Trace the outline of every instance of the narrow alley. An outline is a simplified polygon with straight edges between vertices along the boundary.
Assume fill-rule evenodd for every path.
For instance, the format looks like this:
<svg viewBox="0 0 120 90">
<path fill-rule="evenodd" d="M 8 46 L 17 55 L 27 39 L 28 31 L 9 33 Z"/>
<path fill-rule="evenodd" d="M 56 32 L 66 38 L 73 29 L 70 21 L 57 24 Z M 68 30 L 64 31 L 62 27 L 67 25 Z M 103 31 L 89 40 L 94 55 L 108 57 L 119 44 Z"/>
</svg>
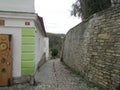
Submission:
<svg viewBox="0 0 120 90">
<path fill-rule="evenodd" d="M 66 66 L 61 62 L 60 61 L 59 59 L 54 59 L 56 60 L 51 60 L 47 62 L 40 68 L 38 72 L 37 71 L 35 75 L 36 85 L 34 86 L 32 86 L 28 84 L 23 84 L 15 85 L 11 87 L 0 87 L 0 90 L 100 90 L 96 87 L 92 87 L 94 86 L 90 87 L 89 85 L 89 88 L 85 82 L 82 78 L 75 74 Z"/>
<path fill-rule="evenodd" d="M 51 60 L 46 63 L 40 68 L 39 72 L 36 73 L 35 77 L 36 81 L 38 84 L 38 86 L 34 89 L 37 90 L 100 90 L 95 87 L 87 87 L 87 85 L 79 76 L 75 74 L 71 71 L 70 70 L 70 69 L 61 62 L 60 61 L 59 59 L 54 59 L 56 60 Z"/>
</svg>

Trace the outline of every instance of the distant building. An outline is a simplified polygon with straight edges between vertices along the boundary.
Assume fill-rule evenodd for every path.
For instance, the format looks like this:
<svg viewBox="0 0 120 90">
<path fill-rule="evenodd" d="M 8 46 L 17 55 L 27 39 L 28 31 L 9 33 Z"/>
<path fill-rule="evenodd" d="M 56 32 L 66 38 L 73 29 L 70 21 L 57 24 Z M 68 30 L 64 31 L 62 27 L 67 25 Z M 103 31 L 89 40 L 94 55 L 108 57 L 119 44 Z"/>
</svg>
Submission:
<svg viewBox="0 0 120 90">
<path fill-rule="evenodd" d="M 0 0 L 0 86 L 4 86 L 13 84 L 12 79 L 15 77 L 19 77 L 27 75 L 31 75 L 34 74 L 35 71 L 39 62 L 42 58 L 44 56 L 47 60 L 48 56 L 48 39 L 46 36 L 46 34 L 42 17 L 41 17 L 36 14 L 35 15 L 34 4 L 34 0 Z"/>
</svg>

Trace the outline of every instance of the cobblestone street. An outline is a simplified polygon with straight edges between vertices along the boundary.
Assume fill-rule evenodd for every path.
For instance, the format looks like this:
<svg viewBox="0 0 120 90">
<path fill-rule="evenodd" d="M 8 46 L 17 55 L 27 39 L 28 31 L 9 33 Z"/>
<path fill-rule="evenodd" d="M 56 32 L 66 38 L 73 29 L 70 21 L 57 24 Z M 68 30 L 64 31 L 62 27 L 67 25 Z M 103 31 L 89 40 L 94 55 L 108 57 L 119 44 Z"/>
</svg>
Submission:
<svg viewBox="0 0 120 90">
<path fill-rule="evenodd" d="M 64 65 L 63 64 L 59 59 L 55 59 L 57 60 L 51 60 L 49 61 L 40 68 L 39 72 L 37 72 L 35 78 L 37 82 L 38 83 L 39 83 L 37 87 L 36 86 L 35 90 L 100 90 L 95 87 L 87 87 L 87 84 L 83 82 L 81 78 L 80 80 L 80 77 L 74 74 Z"/>
<path fill-rule="evenodd" d="M 61 63 L 59 59 L 54 59 L 56 60 L 51 60 L 47 62 L 40 68 L 38 72 L 37 71 L 35 76 L 36 84 L 38 85 L 34 86 L 30 86 L 29 84 L 17 85 L 11 86 L 13 87 L 0 88 L 0 90 L 100 90 L 96 88 L 98 87 L 88 87 L 86 83 L 77 75 L 73 74 L 62 62 Z"/>
</svg>

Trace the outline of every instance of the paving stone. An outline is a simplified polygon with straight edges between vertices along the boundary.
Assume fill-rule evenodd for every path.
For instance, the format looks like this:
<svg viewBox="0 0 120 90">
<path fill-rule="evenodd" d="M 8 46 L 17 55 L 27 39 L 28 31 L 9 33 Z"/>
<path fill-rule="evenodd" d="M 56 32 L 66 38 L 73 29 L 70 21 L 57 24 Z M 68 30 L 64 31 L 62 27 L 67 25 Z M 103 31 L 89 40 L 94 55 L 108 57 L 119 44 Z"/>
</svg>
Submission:
<svg viewBox="0 0 120 90">
<path fill-rule="evenodd" d="M 34 77 L 35 77 L 35 80 L 37 85 L 35 86 L 33 86 L 27 83 L 25 84 L 20 84 L 9 87 L 0 87 L 0 90 L 99 90 L 99 89 L 95 87 L 91 88 L 87 86 L 87 84 L 83 81 L 82 80 L 79 76 L 72 73 L 71 72 L 70 70 L 65 67 L 59 59 L 54 59 L 56 60 L 51 60 L 47 62 L 42 66 L 41 67 L 36 73 Z"/>
<path fill-rule="evenodd" d="M 59 59 L 55 59 L 55 60 L 48 61 L 47 63 L 40 68 L 39 73 L 38 71 L 35 77 L 37 81 L 38 82 L 42 85 L 38 85 L 35 90 L 99 90 L 98 88 L 94 87 L 93 88 L 87 87 L 87 84 L 83 81 L 79 81 L 82 80 L 80 77 L 72 73 L 65 67 Z M 49 81 L 51 80 L 52 82 Z"/>
</svg>

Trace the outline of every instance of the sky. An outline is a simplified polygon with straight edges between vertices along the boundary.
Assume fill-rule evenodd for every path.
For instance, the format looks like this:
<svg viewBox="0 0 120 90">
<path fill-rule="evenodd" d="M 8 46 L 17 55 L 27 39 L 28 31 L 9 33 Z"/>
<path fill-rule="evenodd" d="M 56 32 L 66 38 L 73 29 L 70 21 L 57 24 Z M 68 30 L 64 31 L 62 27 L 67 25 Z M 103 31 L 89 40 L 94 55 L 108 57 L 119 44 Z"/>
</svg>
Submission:
<svg viewBox="0 0 120 90">
<path fill-rule="evenodd" d="M 82 21 L 81 20 L 81 19 L 70 15 L 71 7 L 72 3 L 76 2 L 74 1 L 76 0 L 35 0 L 35 8 L 36 14 L 37 12 L 39 16 L 43 17 L 45 27 L 46 31 L 46 32 L 57 33 L 61 33 L 66 34 L 69 30 L 71 28 L 75 26 Z"/>
</svg>

